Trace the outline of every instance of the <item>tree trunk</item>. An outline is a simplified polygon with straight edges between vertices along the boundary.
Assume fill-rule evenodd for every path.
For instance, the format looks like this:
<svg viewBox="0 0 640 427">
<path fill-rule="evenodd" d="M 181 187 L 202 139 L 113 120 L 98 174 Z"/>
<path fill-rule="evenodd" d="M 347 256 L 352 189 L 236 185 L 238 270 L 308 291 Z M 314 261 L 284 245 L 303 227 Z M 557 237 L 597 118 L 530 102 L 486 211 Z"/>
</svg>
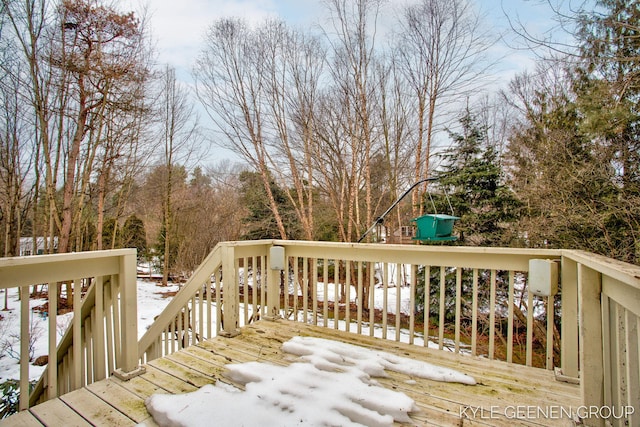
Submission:
<svg viewBox="0 0 640 427">
<path fill-rule="evenodd" d="M 82 140 L 83 140 L 88 111 L 86 107 L 86 95 L 83 89 L 83 81 L 81 78 L 79 82 L 80 88 L 80 108 L 77 119 L 77 126 L 68 155 L 63 193 L 62 212 L 62 223 L 58 246 L 58 253 L 65 253 L 69 251 L 69 246 L 73 222 L 73 205 L 76 171 Z"/>
</svg>

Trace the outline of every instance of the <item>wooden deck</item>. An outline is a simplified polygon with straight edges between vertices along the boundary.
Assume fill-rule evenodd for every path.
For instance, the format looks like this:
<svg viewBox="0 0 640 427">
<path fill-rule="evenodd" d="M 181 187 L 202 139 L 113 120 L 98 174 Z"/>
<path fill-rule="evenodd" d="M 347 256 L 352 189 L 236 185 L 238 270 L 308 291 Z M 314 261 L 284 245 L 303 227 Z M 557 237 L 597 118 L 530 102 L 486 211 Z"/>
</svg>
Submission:
<svg viewBox="0 0 640 427">
<path fill-rule="evenodd" d="M 144 405 L 144 399 L 155 393 L 181 393 L 193 391 L 206 384 L 229 380 L 222 376 L 226 364 L 259 361 L 283 365 L 291 363 L 282 353 L 281 344 L 295 336 L 311 336 L 332 339 L 392 353 L 455 369 L 473 376 L 479 384 L 472 386 L 432 381 L 389 371 L 389 378 L 376 378 L 382 386 L 405 393 L 417 402 L 420 412 L 412 413 L 413 425 L 460 426 L 525 426 L 575 425 L 574 421 L 560 413 L 560 408 L 576 410 L 580 405 L 580 386 L 555 381 L 553 372 L 490 360 L 478 357 L 465 356 L 312 326 L 280 320 L 276 322 L 261 321 L 243 328 L 241 335 L 233 338 L 215 338 L 146 364 L 146 373 L 127 382 L 112 377 L 29 409 L 0 422 L 0 426 L 131 426 L 143 422 L 150 427 L 155 425 Z M 546 410 L 550 418 L 544 418 Z"/>
</svg>

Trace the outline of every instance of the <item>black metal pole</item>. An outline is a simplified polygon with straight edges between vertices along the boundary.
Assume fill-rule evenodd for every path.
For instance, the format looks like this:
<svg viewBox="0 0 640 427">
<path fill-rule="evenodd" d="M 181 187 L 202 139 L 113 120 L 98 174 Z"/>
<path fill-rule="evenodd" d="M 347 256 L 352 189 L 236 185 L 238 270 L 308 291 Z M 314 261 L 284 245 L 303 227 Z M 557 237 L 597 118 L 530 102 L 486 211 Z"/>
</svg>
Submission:
<svg viewBox="0 0 640 427">
<path fill-rule="evenodd" d="M 435 181 L 439 178 L 431 177 L 433 178 L 425 178 L 420 180 L 416 182 L 399 197 L 385 212 L 376 219 L 374 223 L 359 239 L 356 243 L 360 243 L 375 227 L 377 225 L 383 222 L 385 216 L 405 197 L 418 185 L 425 182 Z"/>
</svg>

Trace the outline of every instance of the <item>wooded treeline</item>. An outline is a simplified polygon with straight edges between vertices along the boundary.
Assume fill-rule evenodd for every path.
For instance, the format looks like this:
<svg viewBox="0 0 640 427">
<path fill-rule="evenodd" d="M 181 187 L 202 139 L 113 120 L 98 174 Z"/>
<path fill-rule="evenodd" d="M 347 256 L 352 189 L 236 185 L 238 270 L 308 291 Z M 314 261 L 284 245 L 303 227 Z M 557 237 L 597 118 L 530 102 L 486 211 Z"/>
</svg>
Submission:
<svg viewBox="0 0 640 427">
<path fill-rule="evenodd" d="M 640 11 L 633 1 L 602 0 L 564 17 L 572 42 L 560 47 L 524 34 L 538 54 L 553 52 L 500 90 L 491 81 L 493 60 L 490 53 L 497 40 L 471 0 L 417 0 L 400 7 L 384 0 L 323 0 L 327 17 L 318 28 L 297 29 L 275 19 L 253 24 L 237 18 L 216 19 L 207 31 L 194 69 L 195 91 L 178 81 L 173 68 L 155 63 L 144 15 L 118 10 L 102 0 L 2 0 L 0 12 L 0 226 L 0 248 L 4 257 L 19 254 L 20 237 L 57 237 L 57 247 L 47 247 L 44 252 L 63 252 L 136 246 L 141 254 L 153 253 L 162 261 L 164 275 L 191 271 L 218 241 L 265 238 L 355 241 L 408 186 L 425 177 L 441 176 L 438 185 L 420 188 L 385 220 L 391 231 L 423 213 L 449 208 L 442 194 L 446 191 L 459 221 L 457 244 L 581 248 L 638 264 L 640 257 L 640 111 Z M 231 149 L 242 161 L 237 167 L 225 162 L 204 163 L 216 146 Z M 198 111 L 206 112 L 206 125 L 199 122 Z"/>
</svg>

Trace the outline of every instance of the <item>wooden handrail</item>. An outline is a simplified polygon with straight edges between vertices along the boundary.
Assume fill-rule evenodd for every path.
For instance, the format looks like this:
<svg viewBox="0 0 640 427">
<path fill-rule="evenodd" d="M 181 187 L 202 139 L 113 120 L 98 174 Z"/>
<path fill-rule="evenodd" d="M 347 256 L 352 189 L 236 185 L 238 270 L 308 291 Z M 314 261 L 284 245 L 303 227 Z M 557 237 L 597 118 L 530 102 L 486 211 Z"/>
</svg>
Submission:
<svg viewBox="0 0 640 427">
<path fill-rule="evenodd" d="M 49 341 L 48 364 L 45 373 L 37 383 L 33 394 L 20 393 L 20 409 L 26 409 L 31 405 L 70 391 L 111 374 L 111 370 L 120 370 L 132 376 L 138 368 L 137 332 L 136 249 L 122 249 L 116 250 L 6 258 L 0 258 L 0 288 L 19 287 L 26 297 L 29 292 L 28 286 L 36 284 L 49 284 Z M 73 327 L 65 332 L 60 343 L 56 347 L 57 291 L 60 282 L 72 282 L 74 302 L 74 314 Z M 29 378 L 28 348 L 29 336 L 29 297 L 21 300 L 21 361 L 20 390 L 28 390 Z M 81 301 L 80 294 L 83 281 L 91 281 L 88 291 Z M 85 327 L 92 322 L 94 327 L 90 334 Z M 88 367 L 84 366 L 86 357 Z"/>
<path fill-rule="evenodd" d="M 221 248 L 222 244 L 219 244 L 213 249 L 187 281 L 187 282 L 172 299 L 160 315 L 156 318 L 154 322 L 139 340 L 138 349 L 138 357 L 143 360 L 146 354 L 154 344 L 165 329 L 173 322 L 193 296 L 197 292 L 201 289 L 204 283 L 211 284 L 211 277 L 222 267 Z"/>
<path fill-rule="evenodd" d="M 447 347 L 445 336 L 451 332 L 451 351 L 479 354 L 481 322 L 490 332 L 485 357 L 516 362 L 514 329 L 517 321 L 524 330 L 526 359 L 518 363 L 532 364 L 533 339 L 547 348 L 542 355 L 547 369 L 554 369 L 554 342 L 560 338 L 560 378 L 580 380 L 584 404 L 590 407 L 640 407 L 639 351 L 640 299 L 640 267 L 582 251 L 566 250 L 390 245 L 273 240 L 224 243 L 216 246 L 142 337 L 137 342 L 135 287 L 135 249 L 0 259 L 0 289 L 72 280 L 91 278 L 92 284 L 77 310 L 77 319 L 49 357 L 60 366 L 71 361 L 73 373 L 62 374 L 78 377 L 83 370 L 78 364 L 80 349 L 76 343 L 84 338 L 85 322 L 105 323 L 114 330 L 96 332 L 98 340 L 107 340 L 106 348 L 97 350 L 96 358 L 118 359 L 105 370 L 120 369 L 124 376 L 137 370 L 139 364 L 216 334 L 233 337 L 243 323 L 260 317 L 270 319 L 282 316 L 318 325 L 374 334 L 373 324 L 383 337 L 399 339 L 398 331 L 405 327 L 411 343 L 419 337 L 436 341 L 440 348 Z M 554 330 L 553 309 L 560 302 L 554 297 L 536 297 L 538 310 L 549 309 L 540 322 L 533 315 L 534 298 L 527 290 L 528 260 L 539 258 L 560 261 L 561 334 Z M 426 313 L 438 306 L 436 317 L 420 319 L 412 308 L 403 316 L 399 294 L 406 297 L 414 307 L 419 284 L 427 296 L 435 292 L 440 298 L 424 300 Z M 44 385 L 56 378 L 48 368 L 31 399 L 31 404 L 59 390 Z M 274 245 L 285 249 L 284 272 L 271 269 L 270 249 Z M 386 303 L 383 308 L 373 308 L 373 292 L 382 292 Z M 479 291 L 490 295 L 490 304 L 482 308 L 478 303 Z M 584 421 L 588 425 L 603 425 L 603 419 L 596 417 Z M 633 425 L 640 424 L 640 411 L 633 416 Z M 472 332 L 469 339 L 464 338 L 463 327 Z M 424 336 L 416 331 L 424 320 Z M 327 295 L 330 281 L 335 294 Z M 429 338 L 429 325 L 437 334 Z M 506 295 L 500 306 L 499 291 Z M 616 419 L 609 419 L 610 424 L 621 425 Z M 84 384 L 76 379 L 73 387 Z M 498 347 L 505 349 L 505 354 L 499 354 Z M 100 373 L 86 381 L 99 379 Z"/>
</svg>

